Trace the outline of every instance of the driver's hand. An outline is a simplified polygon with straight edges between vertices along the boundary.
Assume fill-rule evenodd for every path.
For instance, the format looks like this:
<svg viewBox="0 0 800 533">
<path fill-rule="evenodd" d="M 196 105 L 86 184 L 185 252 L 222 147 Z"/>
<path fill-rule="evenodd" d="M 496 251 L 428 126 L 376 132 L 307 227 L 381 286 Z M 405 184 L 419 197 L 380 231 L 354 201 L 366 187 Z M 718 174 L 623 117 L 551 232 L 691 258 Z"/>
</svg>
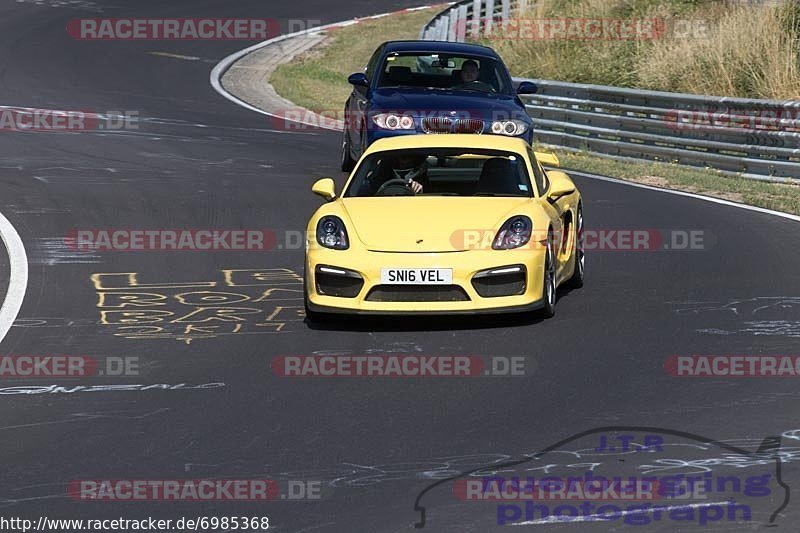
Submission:
<svg viewBox="0 0 800 533">
<path fill-rule="evenodd" d="M 423 188 L 423 187 L 419 182 L 412 180 L 410 180 L 407 185 L 415 194 L 418 194 L 422 192 Z"/>
</svg>

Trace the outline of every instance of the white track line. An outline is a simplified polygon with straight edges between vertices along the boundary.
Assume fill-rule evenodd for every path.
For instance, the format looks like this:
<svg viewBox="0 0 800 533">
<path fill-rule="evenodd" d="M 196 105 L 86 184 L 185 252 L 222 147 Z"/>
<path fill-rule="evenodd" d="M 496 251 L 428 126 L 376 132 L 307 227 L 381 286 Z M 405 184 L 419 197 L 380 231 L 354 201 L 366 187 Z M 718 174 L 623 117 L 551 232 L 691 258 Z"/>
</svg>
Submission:
<svg viewBox="0 0 800 533">
<path fill-rule="evenodd" d="M 9 258 L 10 272 L 8 289 L 0 310 L 0 343 L 4 339 L 20 311 L 26 291 L 28 282 L 28 261 L 23 242 L 14 227 L 6 217 L 0 213 L 0 236 L 6 248 Z"/>
<path fill-rule="evenodd" d="M 312 30 L 305 30 L 284 35 L 262 42 L 230 55 L 219 62 L 212 70 L 210 74 L 210 82 L 212 86 L 217 92 L 230 101 L 249 110 L 268 116 L 275 117 L 276 115 L 260 109 L 238 98 L 226 90 L 221 83 L 221 79 L 230 66 L 241 58 L 250 53 L 271 44 L 285 40 L 294 37 L 311 33 Z M 315 28 L 312 31 L 319 31 L 333 26 L 332 25 Z"/>
<path fill-rule="evenodd" d="M 213 88 L 221 95 L 230 101 L 247 109 L 267 116 L 281 118 L 288 121 L 334 131 L 341 131 L 340 129 L 328 127 L 321 124 L 312 124 L 298 120 L 290 120 L 268 112 L 251 105 L 238 98 L 222 87 L 221 79 L 231 65 L 246 55 L 269 45 L 299 36 L 319 33 L 329 29 L 357 24 L 361 21 L 377 19 L 398 13 L 411 12 L 430 8 L 434 5 L 405 9 L 398 11 L 349 20 L 311 28 L 296 32 L 279 36 L 262 42 L 225 57 L 213 68 L 210 74 L 210 82 Z"/>
</svg>

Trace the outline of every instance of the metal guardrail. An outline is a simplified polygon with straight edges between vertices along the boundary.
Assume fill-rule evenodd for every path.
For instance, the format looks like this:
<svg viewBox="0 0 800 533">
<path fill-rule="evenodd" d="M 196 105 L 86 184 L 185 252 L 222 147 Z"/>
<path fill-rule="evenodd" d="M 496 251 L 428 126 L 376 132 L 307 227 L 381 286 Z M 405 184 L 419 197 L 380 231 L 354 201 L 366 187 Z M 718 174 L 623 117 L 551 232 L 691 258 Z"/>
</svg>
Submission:
<svg viewBox="0 0 800 533">
<path fill-rule="evenodd" d="M 527 0 L 463 0 L 453 4 L 449 7 L 435 16 L 420 32 L 420 38 L 424 40 L 456 41 L 463 42 L 468 36 L 473 39 L 478 38 L 482 35 L 489 35 L 497 21 L 507 21 L 516 11 L 524 9 L 527 4 Z"/>
<path fill-rule="evenodd" d="M 667 161 L 697 167 L 707 167 L 756 179 L 797 182 L 800 178 L 800 101 L 761 100 L 652 91 L 534 79 L 515 78 L 514 82 L 533 81 L 539 86 L 538 94 L 521 96 L 534 123 L 537 141 L 555 146 L 589 151 L 612 157 Z M 517 0 L 462 0 L 436 15 L 421 31 L 421 38 L 429 40 L 463 41 L 489 35 L 493 24 L 503 24 L 525 7 L 526 2 Z"/>
</svg>

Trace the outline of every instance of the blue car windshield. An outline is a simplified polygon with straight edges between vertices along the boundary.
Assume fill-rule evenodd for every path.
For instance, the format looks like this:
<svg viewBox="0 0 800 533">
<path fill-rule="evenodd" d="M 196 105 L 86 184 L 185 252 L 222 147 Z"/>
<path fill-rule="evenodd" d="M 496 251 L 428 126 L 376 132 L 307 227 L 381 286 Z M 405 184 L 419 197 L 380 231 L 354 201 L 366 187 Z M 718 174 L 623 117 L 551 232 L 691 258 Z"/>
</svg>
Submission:
<svg viewBox="0 0 800 533">
<path fill-rule="evenodd" d="M 513 94 L 511 83 L 503 64 L 497 60 L 485 57 L 423 53 L 391 53 L 386 57 L 383 65 L 378 71 L 377 88 L 396 87 L 409 87 L 450 90 L 458 90 L 509 95 Z"/>
<path fill-rule="evenodd" d="M 417 149 L 393 150 L 373 153 L 363 159 L 345 192 L 343 197 L 420 196 L 445 196 L 532 197 L 533 193 L 525 160 L 520 154 L 497 150 L 457 148 Z"/>
</svg>

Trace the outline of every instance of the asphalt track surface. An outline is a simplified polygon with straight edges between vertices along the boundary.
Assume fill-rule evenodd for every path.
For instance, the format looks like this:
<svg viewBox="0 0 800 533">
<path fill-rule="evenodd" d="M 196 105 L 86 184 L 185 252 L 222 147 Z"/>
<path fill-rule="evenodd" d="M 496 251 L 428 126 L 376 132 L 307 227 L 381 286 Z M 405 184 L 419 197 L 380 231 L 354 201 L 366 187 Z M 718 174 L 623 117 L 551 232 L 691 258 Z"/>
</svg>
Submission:
<svg viewBox="0 0 800 533">
<path fill-rule="evenodd" d="M 800 487 L 793 430 L 800 428 L 797 379 L 676 379 L 665 374 L 663 360 L 673 354 L 797 354 L 800 337 L 800 241 L 797 222 L 695 199 L 579 177 L 588 229 L 702 230 L 707 242 L 704 250 L 589 253 L 585 288 L 561 295 L 556 317 L 544 322 L 525 318 L 439 319 L 352 322 L 312 328 L 302 320 L 299 299 L 263 303 L 264 314 L 277 313 L 282 330 L 250 321 L 241 333 L 184 339 L 177 328 L 159 338 L 129 338 L 132 331 L 101 323 L 92 274 L 138 273 L 140 283 L 163 284 L 150 292 L 167 295 L 174 307 L 175 283 L 222 281 L 222 270 L 302 269 L 302 249 L 261 252 L 147 252 L 76 254 L 58 244 L 72 228 L 196 228 L 301 230 L 319 201 L 308 189 L 316 176 L 337 175 L 339 136 L 333 132 L 275 132 L 268 120 L 220 97 L 207 82 L 212 65 L 250 42 L 77 42 L 65 34 L 66 21 L 78 17 L 266 17 L 331 22 L 408 7 L 415 2 L 298 0 L 293 2 L 153 1 L 93 3 L 4 2 L 0 8 L 1 104 L 51 109 L 136 110 L 143 119 L 138 130 L 73 134 L 4 132 L 0 137 L 0 209 L 16 227 L 28 249 L 30 277 L 22 311 L 2 345 L 5 354 L 72 354 L 141 358 L 142 377 L 6 380 L 2 387 L 35 387 L 26 394 L 3 394 L 0 412 L 1 471 L 0 508 L 3 516 L 66 518 L 179 518 L 183 516 L 269 516 L 273 529 L 284 531 L 410 531 L 421 516 L 413 509 L 418 494 L 437 479 L 532 454 L 579 432 L 605 426 L 652 426 L 690 433 L 756 450 L 763 437 L 784 435 L 782 475 L 786 485 Z M 273 356 L 320 353 L 524 356 L 527 375 L 518 378 L 297 380 L 277 377 L 269 368 Z M 319 480 L 325 488 L 322 500 L 291 502 L 84 502 L 66 497 L 67 483 L 81 479 L 255 478 Z M 429 531 L 493 531 L 494 507 L 455 500 L 445 484 L 423 495 Z M 578 455 L 599 440 L 561 446 L 570 459 L 546 460 L 551 464 L 598 462 L 609 468 L 673 458 L 720 457 L 726 452 L 713 446 L 673 447 L 659 455 Z M 571 531 L 704 529 L 695 523 L 662 520 L 643 527 L 616 522 L 526 526 Z M 76 386 L 131 384 L 187 384 L 185 389 L 81 392 Z M 765 521 L 781 501 L 777 493 L 754 504 L 754 520 Z M 775 522 L 785 531 L 796 527 L 799 506 L 791 500 Z M 704 528 L 750 529 L 723 521 Z M 76 392 L 40 392 L 54 383 Z M 148 53 L 162 52 L 200 58 L 188 60 Z M 296 298 L 296 282 L 284 294 Z"/>
</svg>

